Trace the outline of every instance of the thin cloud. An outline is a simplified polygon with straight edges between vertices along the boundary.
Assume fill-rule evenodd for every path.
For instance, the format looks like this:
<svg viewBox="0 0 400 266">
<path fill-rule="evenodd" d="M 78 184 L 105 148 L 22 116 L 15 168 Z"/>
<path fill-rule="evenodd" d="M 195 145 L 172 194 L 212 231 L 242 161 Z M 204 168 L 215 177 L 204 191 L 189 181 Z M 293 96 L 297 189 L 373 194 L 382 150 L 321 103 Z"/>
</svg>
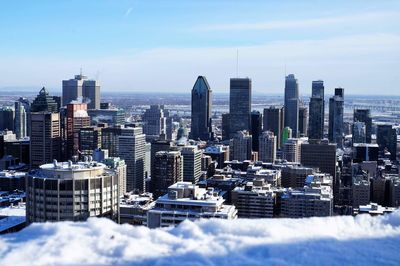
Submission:
<svg viewBox="0 0 400 266">
<path fill-rule="evenodd" d="M 127 9 L 124 15 L 126 17 L 128 17 L 131 13 L 133 9 L 132 7 L 131 7 Z"/>
<path fill-rule="evenodd" d="M 269 30 L 282 29 L 305 28 L 319 27 L 324 26 L 351 23 L 359 23 L 374 22 L 378 21 L 382 19 L 387 20 L 392 19 L 399 20 L 400 12 L 373 12 L 375 13 L 359 14 L 342 16 L 334 17 L 325 17 L 312 19 L 292 20 L 281 20 L 261 22 L 249 23 L 239 23 L 223 24 L 205 25 L 195 28 L 203 31 L 221 31 L 244 30 Z"/>
</svg>

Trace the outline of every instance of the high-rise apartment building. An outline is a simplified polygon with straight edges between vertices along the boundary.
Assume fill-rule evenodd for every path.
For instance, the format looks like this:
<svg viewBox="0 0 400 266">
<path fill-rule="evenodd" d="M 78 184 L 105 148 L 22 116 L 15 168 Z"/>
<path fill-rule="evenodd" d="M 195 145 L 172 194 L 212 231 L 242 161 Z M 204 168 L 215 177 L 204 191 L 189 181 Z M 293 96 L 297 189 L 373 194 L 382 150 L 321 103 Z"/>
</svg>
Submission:
<svg viewBox="0 0 400 266">
<path fill-rule="evenodd" d="M 283 157 L 286 161 L 291 162 L 297 162 L 299 163 L 301 159 L 301 140 L 296 138 L 290 138 L 289 137 L 283 146 Z"/>
<path fill-rule="evenodd" d="M 92 127 L 88 127 L 80 128 L 79 131 L 79 150 L 82 155 L 93 155 L 93 151 L 97 149 L 101 148 L 101 133 L 102 128 L 93 126 Z"/>
<path fill-rule="evenodd" d="M 154 172 L 152 176 L 151 182 L 152 186 L 152 192 L 155 198 L 156 198 L 165 194 L 168 192 L 168 187 L 178 182 L 183 182 L 183 157 L 179 151 L 160 151 L 155 154 L 155 167 Z"/>
<path fill-rule="evenodd" d="M 201 167 L 202 150 L 198 149 L 197 146 L 186 146 L 181 149 L 181 154 L 183 157 L 183 181 L 186 182 L 191 182 L 195 185 L 199 180 L 202 174 Z"/>
<path fill-rule="evenodd" d="M 259 139 L 259 143 L 258 156 L 259 160 L 263 162 L 274 163 L 276 159 L 277 139 L 273 132 L 269 131 L 265 131 L 260 135 Z"/>
<path fill-rule="evenodd" d="M 161 138 L 157 140 L 153 140 L 151 143 L 150 162 L 150 176 L 153 176 L 155 167 L 155 156 L 157 152 L 162 151 L 170 151 L 173 145 L 173 142 L 164 138 Z"/>
<path fill-rule="evenodd" d="M 267 108 L 266 107 L 263 111 L 263 131 L 269 131 L 273 132 L 277 139 L 277 147 L 281 148 L 282 142 L 282 135 L 284 124 L 284 108 L 282 107 L 272 107 L 274 106 Z"/>
<path fill-rule="evenodd" d="M 371 113 L 369 109 L 355 109 L 354 112 L 354 122 L 363 122 L 365 125 L 365 131 L 366 143 L 371 143 L 372 125 L 372 120 Z"/>
<path fill-rule="evenodd" d="M 30 173 L 27 177 L 26 195 L 27 195 L 26 213 L 27 223 L 53 221 L 83 221 L 90 217 L 107 217 L 117 222 L 119 219 L 119 208 L 118 175 L 113 171 L 107 170 L 104 164 L 96 162 L 84 162 L 72 163 L 71 161 L 59 163 L 55 160 L 53 163 L 41 165 L 39 169 Z"/>
<path fill-rule="evenodd" d="M 251 79 L 247 78 L 231 78 L 230 81 L 230 105 L 229 109 L 230 127 L 230 138 L 239 131 L 244 130 L 250 130 L 251 124 L 251 104 L 252 92 Z"/>
<path fill-rule="evenodd" d="M 145 138 L 145 134 L 143 134 L 143 129 L 140 127 L 133 128 L 121 128 L 121 133 L 118 137 L 118 157 L 125 160 L 127 167 L 127 178 L 126 182 L 127 192 L 133 191 L 136 192 L 142 192 L 146 191 L 145 184 L 145 145 L 146 143 Z"/>
<path fill-rule="evenodd" d="M 233 137 L 230 142 L 230 159 L 233 160 L 243 161 L 246 160 L 251 160 L 252 154 L 252 137 L 249 133 L 248 131 L 238 131 Z"/>
<path fill-rule="evenodd" d="M 212 99 L 212 91 L 205 76 L 199 76 L 196 81 L 192 89 L 191 108 L 191 127 L 190 138 L 195 139 L 208 140 L 212 139 L 212 123 L 211 119 Z"/>
<path fill-rule="evenodd" d="M 290 74 L 286 76 L 285 83 L 284 109 L 284 122 L 285 120 L 284 126 L 292 128 L 292 133 L 295 138 L 299 136 L 299 92 L 297 79 L 296 79 L 294 74 Z"/>
<path fill-rule="evenodd" d="M 324 117 L 325 113 L 324 90 L 324 84 L 322 80 L 312 81 L 312 95 L 310 99 L 309 106 L 309 125 L 308 135 L 309 139 L 323 139 L 324 135 Z"/>
<path fill-rule="evenodd" d="M 343 128 L 344 103 L 344 88 L 335 88 L 335 94 L 329 100 L 329 126 L 328 137 L 330 142 L 337 144 L 338 148 L 342 148 L 343 144 L 344 131 Z"/>
</svg>

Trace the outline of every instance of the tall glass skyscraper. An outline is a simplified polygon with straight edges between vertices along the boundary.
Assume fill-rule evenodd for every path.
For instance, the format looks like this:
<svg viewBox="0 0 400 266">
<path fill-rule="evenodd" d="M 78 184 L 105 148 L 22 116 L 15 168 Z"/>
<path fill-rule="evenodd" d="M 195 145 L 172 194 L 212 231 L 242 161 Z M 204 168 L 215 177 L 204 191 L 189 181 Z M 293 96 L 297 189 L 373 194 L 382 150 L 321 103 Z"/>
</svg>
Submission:
<svg viewBox="0 0 400 266">
<path fill-rule="evenodd" d="M 312 81 L 312 95 L 310 99 L 309 108 L 309 130 L 308 134 L 310 139 L 322 139 L 324 132 L 324 111 L 325 107 L 324 102 L 324 85 L 322 80 Z"/>
<path fill-rule="evenodd" d="M 205 76 L 199 76 L 196 81 L 194 85 L 192 90 L 191 107 L 191 128 L 190 137 L 193 139 L 209 140 L 212 139 L 212 123 L 211 119 L 212 97 L 212 92 Z"/>
<path fill-rule="evenodd" d="M 251 123 L 251 95 L 252 97 L 251 88 L 251 79 L 247 78 L 231 78 L 230 81 L 230 118 L 230 137 L 233 137 L 237 132 L 242 130 L 246 130 L 250 131 Z"/>
<path fill-rule="evenodd" d="M 344 101 L 344 88 L 335 88 L 335 95 L 329 99 L 329 131 L 328 133 L 329 141 L 337 144 L 338 148 L 341 148 L 343 145 L 343 137 L 344 133 L 343 128 Z"/>
<path fill-rule="evenodd" d="M 371 143 L 371 139 L 372 121 L 371 114 L 369 109 L 358 109 L 354 110 L 354 122 L 362 122 L 365 124 L 366 136 L 366 143 Z"/>
<path fill-rule="evenodd" d="M 292 130 L 293 137 L 298 137 L 299 119 L 299 95 L 298 84 L 297 80 L 293 74 L 289 74 L 285 80 L 285 90 L 284 107 L 285 105 L 284 111 L 285 127 L 290 127 Z"/>
</svg>

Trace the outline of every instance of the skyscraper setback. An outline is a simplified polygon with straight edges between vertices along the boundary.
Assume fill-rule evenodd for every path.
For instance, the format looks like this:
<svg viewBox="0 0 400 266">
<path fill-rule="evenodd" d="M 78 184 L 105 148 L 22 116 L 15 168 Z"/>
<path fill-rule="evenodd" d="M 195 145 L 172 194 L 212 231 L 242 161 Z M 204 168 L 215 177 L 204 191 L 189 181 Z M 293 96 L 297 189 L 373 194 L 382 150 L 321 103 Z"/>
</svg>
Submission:
<svg viewBox="0 0 400 266">
<path fill-rule="evenodd" d="M 310 99 L 309 108 L 309 131 L 308 133 L 309 139 L 322 139 L 324 135 L 324 112 L 325 108 L 324 97 L 324 85 L 322 80 L 312 81 L 312 95 Z"/>
<path fill-rule="evenodd" d="M 251 102 L 252 92 L 251 94 L 252 86 L 251 79 L 247 78 L 231 78 L 230 81 L 230 95 L 229 110 L 230 128 L 229 133 L 232 138 L 238 131 L 245 130 L 250 130 L 251 122 Z"/>
<path fill-rule="evenodd" d="M 212 92 L 205 76 L 199 76 L 196 81 L 192 89 L 191 108 L 191 138 L 194 139 L 208 140 L 212 139 L 212 126 L 211 119 L 212 97 Z"/>
</svg>

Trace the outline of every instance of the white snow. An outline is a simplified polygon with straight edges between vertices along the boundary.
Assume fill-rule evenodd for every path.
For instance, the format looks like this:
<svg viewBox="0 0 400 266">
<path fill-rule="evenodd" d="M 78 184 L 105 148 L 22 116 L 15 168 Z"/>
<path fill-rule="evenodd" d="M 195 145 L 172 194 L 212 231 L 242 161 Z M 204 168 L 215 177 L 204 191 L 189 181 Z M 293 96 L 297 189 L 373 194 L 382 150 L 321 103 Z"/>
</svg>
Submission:
<svg viewBox="0 0 400 266">
<path fill-rule="evenodd" d="M 70 222 L 34 224 L 19 233 L 0 236 L 0 266 L 11 265 L 300 265 L 400 265 L 400 210 L 389 215 L 376 217 L 361 215 L 354 217 L 346 216 L 323 218 L 293 219 L 265 219 L 253 220 L 241 219 L 229 221 L 225 220 L 202 220 L 195 222 L 186 221 L 175 228 L 157 229 L 151 230 L 147 228 L 116 224 L 109 220 L 93 218 L 84 223 L 74 223 Z"/>
</svg>

